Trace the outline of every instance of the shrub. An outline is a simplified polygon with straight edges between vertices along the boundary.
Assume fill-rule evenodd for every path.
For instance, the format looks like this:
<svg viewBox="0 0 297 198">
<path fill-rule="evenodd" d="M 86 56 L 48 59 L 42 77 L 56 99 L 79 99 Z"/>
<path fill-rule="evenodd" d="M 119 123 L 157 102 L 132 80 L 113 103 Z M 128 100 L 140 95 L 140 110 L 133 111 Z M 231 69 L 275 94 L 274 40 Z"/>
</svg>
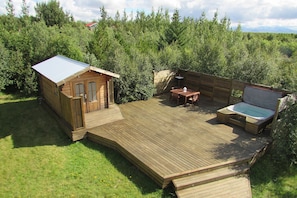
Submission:
<svg viewBox="0 0 297 198">
<path fill-rule="evenodd" d="M 296 115 L 297 109 L 297 104 L 294 102 L 291 101 L 287 102 L 287 108 L 281 113 L 280 117 L 275 124 L 274 128 L 272 132 L 272 136 L 274 140 L 272 149 L 273 153 L 273 158 L 276 163 L 279 163 L 285 165 L 290 165 L 297 164 L 297 113 Z M 295 98 L 296 100 L 296 96 L 294 96 Z"/>
</svg>

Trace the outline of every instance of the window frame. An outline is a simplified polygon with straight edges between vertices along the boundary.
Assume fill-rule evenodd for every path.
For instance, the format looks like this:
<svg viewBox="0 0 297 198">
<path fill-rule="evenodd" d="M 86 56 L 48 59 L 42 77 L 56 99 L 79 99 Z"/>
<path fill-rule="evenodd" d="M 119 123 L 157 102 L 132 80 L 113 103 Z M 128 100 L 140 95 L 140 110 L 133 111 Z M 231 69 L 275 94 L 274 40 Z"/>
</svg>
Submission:
<svg viewBox="0 0 297 198">
<path fill-rule="evenodd" d="M 75 86 L 75 96 L 78 97 L 84 96 L 85 92 L 84 84 L 82 83 L 76 83 Z"/>
</svg>

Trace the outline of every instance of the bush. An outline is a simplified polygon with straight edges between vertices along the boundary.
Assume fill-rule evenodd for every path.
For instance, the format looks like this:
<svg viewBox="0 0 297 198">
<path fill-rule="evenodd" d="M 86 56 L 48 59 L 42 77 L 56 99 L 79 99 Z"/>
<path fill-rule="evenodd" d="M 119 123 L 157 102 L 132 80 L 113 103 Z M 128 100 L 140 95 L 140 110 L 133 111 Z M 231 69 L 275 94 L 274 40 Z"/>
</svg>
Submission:
<svg viewBox="0 0 297 198">
<path fill-rule="evenodd" d="M 296 165 L 297 163 L 297 113 L 296 115 L 297 109 L 297 104 L 291 101 L 289 101 L 286 105 L 287 105 L 287 107 L 281 114 L 280 118 L 275 124 L 274 128 L 272 132 L 272 136 L 274 140 L 272 149 L 273 153 L 273 159 L 274 159 L 276 163 L 291 165 Z"/>
</svg>

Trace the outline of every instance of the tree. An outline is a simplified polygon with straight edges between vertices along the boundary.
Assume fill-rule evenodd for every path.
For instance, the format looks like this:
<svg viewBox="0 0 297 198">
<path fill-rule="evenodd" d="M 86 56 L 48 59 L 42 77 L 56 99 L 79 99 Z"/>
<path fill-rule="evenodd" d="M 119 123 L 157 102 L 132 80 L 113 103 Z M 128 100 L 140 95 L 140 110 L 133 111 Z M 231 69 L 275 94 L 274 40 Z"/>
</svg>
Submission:
<svg viewBox="0 0 297 198">
<path fill-rule="evenodd" d="M 195 61 L 197 65 L 196 71 L 198 71 L 209 74 L 223 76 L 227 68 L 227 59 L 226 55 L 228 50 L 227 48 L 228 38 L 228 24 L 223 19 L 220 23 L 217 18 L 217 12 L 215 14 L 212 21 L 207 20 L 204 13 L 203 13 L 197 23 L 195 38 L 195 42 L 192 43 L 196 57 L 197 57 Z"/>
<path fill-rule="evenodd" d="M 88 51 L 92 54 L 94 54 L 99 61 L 103 64 L 107 63 L 109 56 L 108 56 L 110 52 L 113 48 L 114 36 L 114 32 L 112 28 L 108 27 L 103 27 L 106 25 L 101 26 L 100 22 L 98 25 L 98 27 L 95 31 L 94 35 L 92 39 L 89 43 L 88 47 Z"/>
<path fill-rule="evenodd" d="M 105 22 L 107 20 L 108 16 L 107 12 L 105 11 L 105 7 L 103 6 L 104 7 L 100 7 L 100 11 L 101 21 Z"/>
<path fill-rule="evenodd" d="M 167 29 L 166 29 L 164 37 L 161 37 L 160 46 L 160 48 L 164 48 L 165 44 L 166 44 L 170 45 L 175 43 L 179 45 L 179 46 L 183 46 L 187 43 L 188 39 L 186 38 L 184 34 L 187 27 L 181 22 L 180 21 L 180 16 L 178 10 L 175 10 L 175 11 L 172 17 L 172 21 Z"/>
<path fill-rule="evenodd" d="M 128 17 L 125 11 L 122 16 L 117 12 L 115 19 L 108 16 L 104 8 L 100 8 L 101 16 L 95 31 L 88 31 L 83 22 L 71 22 L 71 17 L 69 13 L 65 13 L 57 0 L 51 0 L 46 3 L 38 3 L 36 7 L 36 17 L 28 17 L 28 8 L 26 0 L 22 0 L 22 13 L 19 18 L 14 16 L 14 8 L 11 0 L 7 0 L 7 15 L 0 15 L 0 53 L 1 59 L 0 78 L 1 82 L 0 89 L 11 85 L 27 93 L 34 89 L 33 83 L 35 76 L 29 72 L 30 66 L 38 63 L 54 55 L 61 54 L 81 61 L 85 61 L 100 67 L 120 74 L 121 78 L 116 80 L 115 88 L 118 95 L 117 102 L 124 102 L 149 98 L 152 94 L 152 70 L 173 69 L 181 69 L 190 70 L 257 83 L 267 84 L 281 88 L 296 89 L 297 79 L 297 36 L 293 34 L 274 34 L 273 38 L 268 34 L 245 33 L 241 32 L 240 26 L 235 30 L 230 29 L 230 20 L 226 17 L 219 19 L 216 12 L 212 20 L 207 19 L 204 12 L 198 20 L 191 18 L 185 18 L 181 19 L 178 10 L 175 10 L 171 19 L 168 10 L 159 10 L 150 14 L 138 11 L 136 16 Z M 22 83 L 27 85 L 22 87 Z"/>
<path fill-rule="evenodd" d="M 29 6 L 27 4 L 26 0 L 22 0 L 21 15 L 23 17 L 29 17 Z"/>
<path fill-rule="evenodd" d="M 37 91 L 37 83 L 34 71 L 31 69 L 31 65 L 24 65 L 23 55 L 21 52 L 17 51 L 10 51 L 10 55 L 7 64 L 6 70 L 5 70 L 7 79 L 6 79 L 8 83 L 4 86 L 8 87 L 12 87 L 13 89 L 18 90 L 22 93 L 26 95 L 29 95 Z"/>
<path fill-rule="evenodd" d="M 7 13 L 8 16 L 13 17 L 15 16 L 15 11 L 14 6 L 12 0 L 8 0 L 7 3 L 6 7 Z"/>
<path fill-rule="evenodd" d="M 113 71 L 120 74 L 120 78 L 115 80 L 115 99 L 117 103 L 124 103 L 139 100 L 145 100 L 153 96 L 154 89 L 152 75 L 152 71 L 153 67 L 149 60 L 149 59 L 146 55 L 139 53 L 140 52 L 134 49 L 130 49 L 133 51 L 134 57 L 135 58 L 131 59 L 125 54 L 123 47 L 118 46 L 114 52 L 114 56 L 110 60 L 110 64 L 114 66 Z"/>
<path fill-rule="evenodd" d="M 56 25 L 60 27 L 61 27 L 65 24 L 70 22 L 71 21 L 71 17 L 68 14 L 64 13 L 62 6 L 61 8 L 59 2 L 55 0 L 51 0 L 47 3 L 43 2 L 39 3 L 37 3 L 35 9 L 37 17 L 40 20 L 44 20 L 47 26 L 52 26 Z"/>
<path fill-rule="evenodd" d="M 1 23 L 6 27 L 4 28 L 8 31 L 15 31 L 19 29 L 19 25 L 20 25 L 18 18 L 15 17 L 15 9 L 12 0 L 8 0 L 6 6 L 7 15 L 1 15 Z"/>
<path fill-rule="evenodd" d="M 8 66 L 9 58 L 9 52 L 4 46 L 1 41 L 0 43 L 0 91 L 4 90 L 6 87 L 12 84 L 11 72 L 9 72 L 9 64 Z"/>
<path fill-rule="evenodd" d="M 83 60 L 83 55 L 80 49 L 77 45 L 75 45 L 73 40 L 71 38 L 64 35 L 59 35 L 59 34 L 52 37 L 49 43 L 48 54 L 51 57 L 56 55 L 59 54 L 63 55 L 76 60 L 81 61 Z"/>
</svg>

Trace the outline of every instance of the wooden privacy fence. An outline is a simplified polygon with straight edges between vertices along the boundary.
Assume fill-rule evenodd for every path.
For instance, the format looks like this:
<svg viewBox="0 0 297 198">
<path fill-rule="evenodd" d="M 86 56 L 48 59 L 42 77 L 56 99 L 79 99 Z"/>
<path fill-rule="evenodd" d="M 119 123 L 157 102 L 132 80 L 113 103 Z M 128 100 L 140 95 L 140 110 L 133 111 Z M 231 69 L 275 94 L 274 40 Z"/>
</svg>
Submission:
<svg viewBox="0 0 297 198">
<path fill-rule="evenodd" d="M 83 110 L 83 102 L 81 97 L 70 97 L 66 95 L 62 92 L 60 92 L 61 107 L 61 111 L 63 119 L 70 125 L 72 130 L 76 130 L 80 128 L 84 128 L 85 126 L 85 122 Z"/>
<path fill-rule="evenodd" d="M 210 97 L 214 101 L 223 103 L 228 104 L 233 104 L 237 102 L 241 101 L 242 96 L 245 85 L 251 85 L 270 89 L 284 92 L 284 90 L 278 90 L 271 87 L 266 86 L 262 85 L 257 85 L 232 79 L 214 76 L 196 72 L 180 70 L 177 72 L 184 77 L 182 85 L 194 90 L 199 90 L 201 94 Z"/>
</svg>

